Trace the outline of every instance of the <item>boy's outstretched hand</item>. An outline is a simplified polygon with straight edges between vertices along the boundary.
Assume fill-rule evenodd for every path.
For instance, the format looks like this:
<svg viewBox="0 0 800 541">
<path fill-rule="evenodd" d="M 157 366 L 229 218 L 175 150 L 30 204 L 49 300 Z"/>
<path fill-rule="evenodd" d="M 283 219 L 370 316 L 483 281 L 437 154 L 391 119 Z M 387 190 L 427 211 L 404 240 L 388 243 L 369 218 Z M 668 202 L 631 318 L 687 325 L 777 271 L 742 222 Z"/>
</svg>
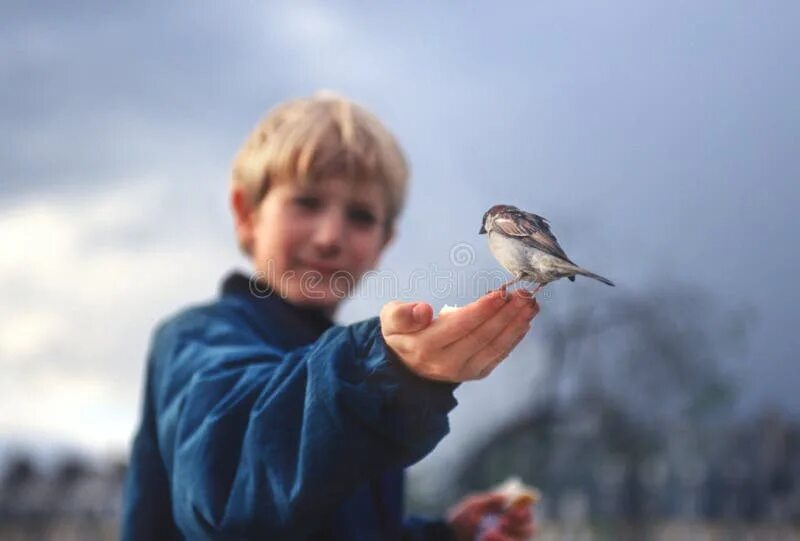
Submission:
<svg viewBox="0 0 800 541">
<path fill-rule="evenodd" d="M 464 307 L 433 320 L 433 308 L 426 303 L 391 301 L 383 307 L 380 315 L 382 334 L 387 344 L 410 370 L 420 376 L 433 380 L 456 382 L 479 379 L 487 376 L 510 352 L 522 339 L 530 328 L 532 319 L 539 313 L 539 304 L 526 290 L 519 289 L 507 298 L 499 291 L 492 292 Z"/>
<path fill-rule="evenodd" d="M 468 496 L 448 511 L 446 518 L 458 541 L 470 541 L 476 539 L 480 541 L 518 541 L 531 539 L 535 531 L 533 511 L 529 505 L 518 505 L 505 509 L 506 499 L 504 495 L 494 492 L 487 492 Z M 483 519 L 494 515 L 496 520 L 487 521 Z"/>
</svg>

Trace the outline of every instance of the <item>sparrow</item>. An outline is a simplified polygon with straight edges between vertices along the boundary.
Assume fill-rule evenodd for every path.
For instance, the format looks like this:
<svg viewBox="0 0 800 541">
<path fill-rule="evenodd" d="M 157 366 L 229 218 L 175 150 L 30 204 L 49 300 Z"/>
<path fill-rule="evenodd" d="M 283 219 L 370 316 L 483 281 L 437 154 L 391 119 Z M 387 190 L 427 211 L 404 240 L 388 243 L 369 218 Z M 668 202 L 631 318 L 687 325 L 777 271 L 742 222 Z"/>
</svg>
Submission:
<svg viewBox="0 0 800 541">
<path fill-rule="evenodd" d="M 495 205 L 485 212 L 479 234 L 487 234 L 489 247 L 494 256 L 502 266 L 512 274 L 513 278 L 498 288 L 505 292 L 506 288 L 520 281 L 534 282 L 538 285 L 530 294 L 535 295 L 542 287 L 555 280 L 566 277 L 571 281 L 575 281 L 575 275 L 587 276 L 611 286 L 616 285 L 606 278 L 591 272 L 576 265 L 566 254 L 551 231 L 547 219 L 535 214 L 523 211 L 512 205 Z"/>
</svg>

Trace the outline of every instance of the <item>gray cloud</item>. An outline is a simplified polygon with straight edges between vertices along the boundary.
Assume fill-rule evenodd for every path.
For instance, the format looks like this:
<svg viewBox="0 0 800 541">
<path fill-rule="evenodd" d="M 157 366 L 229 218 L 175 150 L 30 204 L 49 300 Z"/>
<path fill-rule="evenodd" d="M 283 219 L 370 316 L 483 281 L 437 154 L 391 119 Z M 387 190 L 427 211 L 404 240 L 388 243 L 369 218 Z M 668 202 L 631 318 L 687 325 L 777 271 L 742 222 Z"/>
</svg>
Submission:
<svg viewBox="0 0 800 541">
<path fill-rule="evenodd" d="M 139 315 L 115 329 L 114 359 L 100 371 L 107 380 L 141 366 L 142 339 L 155 312 L 134 302 L 136 298 L 176 303 L 210 295 L 220 269 L 236 262 L 225 200 L 225 183 L 230 159 L 252 125 L 276 101 L 324 87 L 342 91 L 374 109 L 399 136 L 412 160 L 414 182 L 397 244 L 388 251 L 383 267 L 409 273 L 416 267 L 447 262 L 448 251 L 457 241 L 475 242 L 478 268 L 497 268 L 476 233 L 480 216 L 491 203 L 509 202 L 550 217 L 561 242 L 575 260 L 610 276 L 624 288 L 643 288 L 663 277 L 697 284 L 733 307 L 749 303 L 758 322 L 749 350 L 730 362 L 754 401 L 772 401 L 800 413 L 794 385 L 799 376 L 793 356 L 798 345 L 792 309 L 800 300 L 791 281 L 800 266 L 791 236 L 798 228 L 800 159 L 795 151 L 800 123 L 800 68 L 794 27 L 800 8 L 789 2 L 759 5 L 720 2 L 642 3 L 479 6 L 457 11 L 446 5 L 359 8 L 354 4 L 296 4 L 264 8 L 242 1 L 214 7 L 185 3 L 109 7 L 100 3 L 39 5 L 5 3 L 0 22 L 0 117 L 1 208 L 6 213 L 38 201 L 53 203 L 68 220 L 78 220 L 88 196 L 154 183 L 162 188 L 138 218 L 113 231 L 91 223 L 79 231 L 83 244 L 68 256 L 78 270 L 80 260 L 100 264 L 103 250 L 124 261 L 163 251 L 163 270 L 152 257 L 137 269 L 139 294 L 125 300 Z M 0 282 L 5 298 L 18 298 L 9 318 L 31 309 L 37 289 L 20 295 L 19 274 Z M 208 285 L 204 291 L 174 285 L 181 275 L 168 266 L 186 265 L 193 245 L 203 253 L 190 286 Z M 97 358 L 61 347 L 64 365 L 97 370 Z M 375 313 L 380 303 L 363 298 L 344 307 L 344 320 Z M 568 303 L 585 293 L 584 285 L 554 284 L 554 297 Z"/>
</svg>

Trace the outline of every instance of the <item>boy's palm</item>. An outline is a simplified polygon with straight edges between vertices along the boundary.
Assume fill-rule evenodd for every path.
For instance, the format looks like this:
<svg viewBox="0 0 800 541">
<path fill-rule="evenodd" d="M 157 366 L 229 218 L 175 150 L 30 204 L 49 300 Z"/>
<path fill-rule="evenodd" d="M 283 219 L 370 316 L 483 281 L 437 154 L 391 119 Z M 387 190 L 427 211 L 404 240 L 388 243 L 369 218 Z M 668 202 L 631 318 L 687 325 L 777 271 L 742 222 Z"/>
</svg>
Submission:
<svg viewBox="0 0 800 541">
<path fill-rule="evenodd" d="M 510 352 L 521 340 L 530 328 L 532 319 L 539 311 L 538 303 L 524 290 L 517 290 L 507 300 L 500 291 L 493 292 L 462 308 L 433 320 L 433 308 L 426 303 L 391 301 L 382 308 L 380 317 L 383 336 L 387 344 L 410 370 L 423 377 L 439 381 L 458 382 L 486 377 Z"/>
</svg>

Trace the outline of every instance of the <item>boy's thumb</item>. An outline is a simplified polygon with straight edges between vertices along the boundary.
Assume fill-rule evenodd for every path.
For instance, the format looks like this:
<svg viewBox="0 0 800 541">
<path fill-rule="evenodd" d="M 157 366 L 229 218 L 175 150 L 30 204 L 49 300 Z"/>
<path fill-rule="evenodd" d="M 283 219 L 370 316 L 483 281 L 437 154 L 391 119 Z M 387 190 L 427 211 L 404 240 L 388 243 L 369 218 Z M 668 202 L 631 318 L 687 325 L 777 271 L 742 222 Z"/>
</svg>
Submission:
<svg viewBox="0 0 800 541">
<path fill-rule="evenodd" d="M 404 334 L 416 332 L 426 327 L 432 321 L 433 309 L 429 304 L 417 302 L 403 303 L 395 301 L 386 305 L 381 312 L 381 324 L 384 334 Z"/>
<path fill-rule="evenodd" d="M 497 492 L 489 492 L 476 496 L 475 501 L 475 506 L 486 512 L 499 512 L 503 510 L 507 503 L 507 498 L 504 494 Z"/>
</svg>

